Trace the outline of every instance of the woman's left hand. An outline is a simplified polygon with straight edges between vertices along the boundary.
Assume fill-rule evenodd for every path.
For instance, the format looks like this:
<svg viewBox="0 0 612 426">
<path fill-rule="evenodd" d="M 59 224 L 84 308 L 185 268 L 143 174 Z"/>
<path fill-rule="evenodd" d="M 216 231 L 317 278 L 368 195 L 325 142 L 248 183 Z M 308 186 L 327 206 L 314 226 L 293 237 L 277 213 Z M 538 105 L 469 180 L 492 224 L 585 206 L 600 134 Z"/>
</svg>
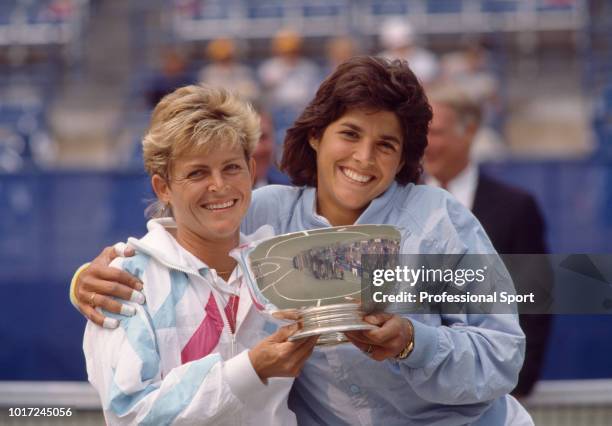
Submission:
<svg viewBox="0 0 612 426">
<path fill-rule="evenodd" d="M 346 332 L 345 334 L 350 341 L 361 350 L 372 358 L 378 361 L 382 361 L 389 358 L 394 358 L 400 354 L 414 338 L 412 331 L 413 329 L 408 319 L 403 318 L 399 316 L 386 313 L 377 313 L 368 315 L 363 319 L 368 323 L 379 326 L 379 328 L 372 330 Z"/>
</svg>

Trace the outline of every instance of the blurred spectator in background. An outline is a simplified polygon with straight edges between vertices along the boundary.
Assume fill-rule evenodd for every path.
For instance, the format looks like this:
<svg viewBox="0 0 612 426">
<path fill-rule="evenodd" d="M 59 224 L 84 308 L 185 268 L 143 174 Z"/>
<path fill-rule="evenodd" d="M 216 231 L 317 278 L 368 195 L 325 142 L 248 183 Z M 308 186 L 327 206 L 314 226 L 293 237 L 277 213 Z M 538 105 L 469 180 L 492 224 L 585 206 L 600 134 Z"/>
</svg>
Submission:
<svg viewBox="0 0 612 426">
<path fill-rule="evenodd" d="M 400 18 L 394 18 L 384 21 L 382 27 L 380 34 L 380 43 L 385 50 L 378 55 L 391 59 L 402 59 L 407 60 L 410 67 L 422 84 L 426 85 L 431 83 L 438 77 L 439 71 L 439 64 L 437 58 L 433 53 L 417 44 L 417 38 L 413 28 L 408 22 Z"/>
<path fill-rule="evenodd" d="M 39 19 L 43 21 L 61 21 L 71 17 L 71 15 L 76 12 L 77 8 L 75 7 L 74 0 L 52 0 L 44 6 L 40 8 L 39 15 Z"/>
<path fill-rule="evenodd" d="M 477 41 L 471 40 L 464 49 L 446 54 L 441 60 L 444 79 L 453 81 L 456 85 L 460 85 L 463 91 L 474 100 L 482 103 L 496 98 L 499 87 L 499 82 L 492 69 L 488 53 L 482 44 Z"/>
<path fill-rule="evenodd" d="M 481 107 L 456 86 L 445 84 L 429 89 L 428 97 L 434 113 L 430 128 L 424 159 L 424 167 L 427 174 L 426 183 L 444 188 L 451 193 L 466 207 L 470 209 L 481 223 L 499 254 L 547 254 L 544 220 L 535 199 L 528 193 L 495 180 L 481 173 L 470 158 L 470 150 L 481 120 Z M 550 315 L 520 315 L 520 324 L 527 337 L 526 355 L 517 386 L 512 394 L 518 397 L 525 397 L 530 393 L 539 376 L 546 349 L 551 322 Z M 534 276 L 534 271 L 527 271 L 526 275 L 516 276 L 517 269 L 511 270 L 515 285 L 530 288 L 536 295 L 536 300 L 549 300 L 552 282 L 550 269 L 547 265 L 536 283 L 525 280 Z"/>
<path fill-rule="evenodd" d="M 277 137 L 275 141 L 276 162 L 280 161 L 285 130 L 291 126 L 295 119 L 314 95 L 322 76 L 320 69 L 316 64 L 302 55 L 303 38 L 294 31 L 285 29 L 276 33 L 272 41 L 272 49 L 274 56 L 263 62 L 258 70 L 259 79 L 262 85 L 263 97 L 266 107 L 272 115 Z M 280 183 L 289 183 L 289 179 L 277 170 L 273 169 L 274 180 Z"/>
<path fill-rule="evenodd" d="M 212 41 L 207 45 L 206 52 L 207 58 L 212 62 L 200 70 L 198 77 L 199 82 L 211 85 L 217 87 L 223 87 L 236 93 L 246 100 L 252 101 L 259 97 L 259 89 L 251 70 L 237 61 L 237 46 L 233 40 L 226 38 L 219 38 Z"/>
<path fill-rule="evenodd" d="M 253 156 L 256 162 L 256 181 L 253 188 L 259 188 L 271 184 L 290 185 L 289 178 L 278 169 L 276 162 L 276 152 L 279 148 L 282 154 L 282 145 L 277 145 L 276 140 L 276 135 L 275 122 L 272 115 L 269 111 L 262 107 L 259 103 L 255 102 L 254 106 L 260 117 L 261 136 L 258 144 L 254 151 Z"/>
<path fill-rule="evenodd" d="M 444 55 L 441 62 L 442 66 L 442 79 L 459 87 L 475 102 L 482 106 L 482 123 L 479 131 L 475 138 L 471 153 L 473 159 L 477 161 L 487 161 L 500 159 L 507 156 L 507 149 L 500 135 L 502 128 L 502 103 L 500 97 L 500 82 L 493 69 L 489 53 L 480 40 L 470 39 L 463 49 Z"/>
<path fill-rule="evenodd" d="M 267 111 L 263 110 L 260 106 L 256 105 L 256 109 L 260 117 L 261 137 L 253 153 L 253 157 L 256 162 L 256 171 L 255 169 L 256 180 L 253 188 L 258 188 L 274 182 L 270 177 L 270 173 L 273 167 L 272 163 L 274 157 L 275 137 L 273 121 L 271 116 Z"/>
<path fill-rule="evenodd" d="M 13 173 L 18 171 L 24 166 L 24 158 L 21 156 L 25 148 L 25 143 L 18 133 L 6 127 L 0 127 L 0 173 Z"/>
<path fill-rule="evenodd" d="M 58 152 L 58 147 L 44 127 L 40 114 L 34 110 L 29 110 L 24 98 L 24 104 L 20 105 L 2 102 L 9 100 L 1 96 L 0 109 L 4 115 L 0 117 L 0 173 L 12 173 L 33 168 L 48 167 L 56 161 Z"/>
<path fill-rule="evenodd" d="M 301 35 L 291 30 L 281 30 L 275 36 L 272 42 L 273 57 L 263 62 L 259 69 L 259 77 L 266 92 L 265 95 L 271 107 L 280 109 L 289 108 L 297 112 L 301 110 L 313 96 L 320 81 L 320 72 L 316 64 L 302 55 L 302 45 L 303 41 Z"/>
<path fill-rule="evenodd" d="M 183 55 L 173 49 L 167 49 L 162 52 L 161 57 L 160 71 L 152 79 L 146 90 L 145 94 L 148 106 L 152 109 L 165 95 L 171 93 L 176 89 L 190 84 L 194 81 L 187 69 L 187 62 Z"/>
<path fill-rule="evenodd" d="M 351 37 L 347 36 L 340 36 L 329 39 L 326 45 L 326 51 L 327 65 L 326 74 L 334 71 L 339 64 L 345 62 L 357 53 L 355 43 Z"/>
</svg>

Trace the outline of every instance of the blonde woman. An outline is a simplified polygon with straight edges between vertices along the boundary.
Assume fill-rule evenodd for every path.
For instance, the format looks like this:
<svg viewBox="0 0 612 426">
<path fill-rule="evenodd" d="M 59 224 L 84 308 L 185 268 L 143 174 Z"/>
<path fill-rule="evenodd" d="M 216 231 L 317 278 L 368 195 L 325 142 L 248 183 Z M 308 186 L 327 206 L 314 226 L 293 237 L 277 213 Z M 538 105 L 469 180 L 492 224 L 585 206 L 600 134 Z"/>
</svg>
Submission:
<svg viewBox="0 0 612 426">
<path fill-rule="evenodd" d="M 313 349 L 317 338 L 291 342 L 286 341 L 295 327 L 286 327 L 269 336 L 274 327 L 253 308 L 241 271 L 229 252 L 243 241 L 272 234 L 265 226 L 249 237 L 240 236 L 240 224 L 250 204 L 255 165 L 251 156 L 259 137 L 259 119 L 250 106 L 223 90 L 200 86 L 189 86 L 180 89 L 162 99 L 153 112 L 150 128 L 143 141 L 144 163 L 158 200 L 150 209 L 155 218 L 148 222 L 148 233 L 142 238 L 128 240 L 137 253 L 130 259 L 115 259 L 113 265 L 138 277 L 145 285 L 146 304 L 129 303 L 123 310 L 129 317 L 115 317 L 121 324 L 114 330 L 103 329 L 88 323 L 85 334 L 84 347 L 89 379 L 100 394 L 107 424 L 278 424 L 295 424 L 295 416 L 287 407 L 288 393 L 293 381 Z"/>
</svg>

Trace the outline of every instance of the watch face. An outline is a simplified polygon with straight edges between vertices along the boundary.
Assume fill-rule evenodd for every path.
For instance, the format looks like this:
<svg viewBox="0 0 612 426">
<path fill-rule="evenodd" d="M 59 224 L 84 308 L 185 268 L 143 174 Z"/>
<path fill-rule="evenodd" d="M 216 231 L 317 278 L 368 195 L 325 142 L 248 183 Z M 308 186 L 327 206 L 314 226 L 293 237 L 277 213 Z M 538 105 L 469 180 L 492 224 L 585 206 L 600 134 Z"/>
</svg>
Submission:
<svg viewBox="0 0 612 426">
<path fill-rule="evenodd" d="M 246 258 L 251 276 L 251 290 L 257 305 L 264 306 L 271 310 L 282 310 L 319 307 L 357 302 L 361 300 L 362 286 L 362 278 L 368 278 L 368 255 L 376 255 L 380 258 L 395 259 L 399 251 L 401 235 L 396 227 L 385 225 L 354 225 L 305 231 L 282 235 L 260 242 L 250 250 Z"/>
</svg>

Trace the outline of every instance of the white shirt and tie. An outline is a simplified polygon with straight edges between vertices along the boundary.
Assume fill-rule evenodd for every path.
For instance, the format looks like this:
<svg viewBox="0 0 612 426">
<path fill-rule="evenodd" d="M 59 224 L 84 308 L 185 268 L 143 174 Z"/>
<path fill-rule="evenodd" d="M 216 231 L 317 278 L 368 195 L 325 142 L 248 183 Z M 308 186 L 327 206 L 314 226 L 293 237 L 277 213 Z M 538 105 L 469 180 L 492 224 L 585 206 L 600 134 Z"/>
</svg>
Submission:
<svg viewBox="0 0 612 426">
<path fill-rule="evenodd" d="M 478 168 L 471 162 L 467 167 L 458 174 L 455 178 L 448 182 L 444 188 L 439 181 L 432 176 L 425 176 L 425 184 L 437 187 L 442 187 L 452 194 L 462 205 L 471 210 L 472 210 L 476 191 L 478 183 L 479 173 Z"/>
</svg>

